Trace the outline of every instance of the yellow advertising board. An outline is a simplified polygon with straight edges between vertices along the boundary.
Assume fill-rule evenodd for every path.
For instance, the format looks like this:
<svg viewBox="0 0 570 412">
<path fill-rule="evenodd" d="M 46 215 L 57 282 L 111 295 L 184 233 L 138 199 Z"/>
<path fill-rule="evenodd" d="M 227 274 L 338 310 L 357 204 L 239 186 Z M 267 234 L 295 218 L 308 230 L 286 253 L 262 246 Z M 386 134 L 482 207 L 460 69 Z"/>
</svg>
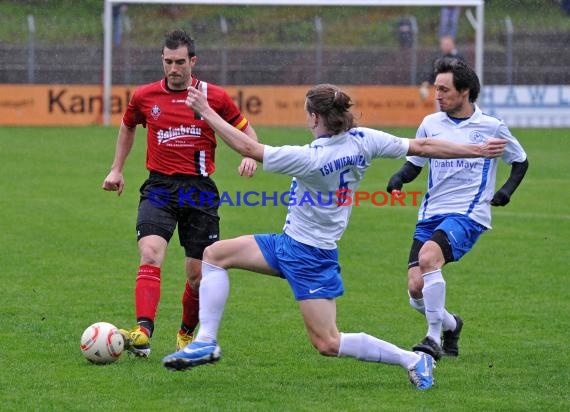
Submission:
<svg viewBox="0 0 570 412">
<path fill-rule="evenodd" d="M 94 85 L 12 85 L 2 84 L 0 88 L 0 125 L 47 126 L 72 126 L 102 124 L 102 87 Z M 357 124 L 365 126 L 404 126 L 417 127 L 425 115 L 432 113 L 435 109 L 433 95 L 425 99 L 421 99 L 417 86 L 341 86 L 352 98 L 354 103 L 353 110 L 357 118 Z M 309 86 L 229 86 L 225 88 L 248 119 L 255 126 L 305 126 L 305 116 L 303 111 L 304 97 Z M 111 124 L 116 126 L 120 124 L 122 115 L 135 88 L 127 86 L 113 86 L 111 98 Z"/>
</svg>

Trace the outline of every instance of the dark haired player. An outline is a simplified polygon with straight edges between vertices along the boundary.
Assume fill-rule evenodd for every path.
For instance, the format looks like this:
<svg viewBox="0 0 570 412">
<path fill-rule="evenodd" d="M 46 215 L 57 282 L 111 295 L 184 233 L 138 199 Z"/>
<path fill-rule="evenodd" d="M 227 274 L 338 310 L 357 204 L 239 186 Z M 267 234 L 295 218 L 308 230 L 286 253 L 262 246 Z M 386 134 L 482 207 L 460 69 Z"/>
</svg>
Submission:
<svg viewBox="0 0 570 412">
<path fill-rule="evenodd" d="M 150 173 L 140 190 L 140 200 L 136 227 L 140 261 L 135 287 L 136 326 L 129 331 L 122 331 L 126 339 L 126 348 L 138 356 L 147 357 L 150 353 L 150 338 L 153 334 L 155 318 L 160 296 L 161 269 L 168 244 L 177 225 L 180 243 L 185 250 L 186 285 L 182 300 L 183 308 L 181 327 L 177 336 L 177 349 L 191 342 L 198 322 L 198 289 L 201 277 L 201 260 L 204 249 L 219 239 L 218 197 L 209 202 L 199 202 L 199 193 L 204 191 L 218 195 L 217 187 L 211 177 L 215 170 L 214 160 L 216 141 L 214 130 L 204 120 L 185 105 L 188 89 L 195 88 L 206 94 L 209 103 L 224 120 L 256 141 L 256 133 L 225 90 L 220 87 L 197 79 L 191 72 L 197 61 L 194 42 L 183 30 L 173 30 L 165 36 L 162 52 L 164 78 L 136 89 L 126 110 L 119 130 L 114 161 L 110 171 L 102 185 L 104 190 L 122 192 L 124 187 L 123 167 L 134 142 L 137 124 L 147 128 L 147 153 L 146 166 Z M 257 167 L 256 160 L 244 157 L 238 169 L 240 175 L 253 176 Z M 186 201 L 189 193 L 195 196 L 193 201 Z"/>
<path fill-rule="evenodd" d="M 417 177 L 425 165 L 429 164 L 428 188 L 420 207 L 408 264 L 408 290 L 411 306 L 426 317 L 428 328 L 426 336 L 413 350 L 426 352 L 438 360 L 442 355 L 459 356 L 458 342 L 464 321 L 458 316 L 450 314 L 445 308 L 445 281 L 442 274 L 442 268 L 446 263 L 458 261 L 472 248 L 481 234 L 491 228 L 491 206 L 505 206 L 522 180 L 528 167 L 527 155 L 517 139 L 513 136 L 503 121 L 483 113 L 475 103 L 481 90 L 478 76 L 463 60 L 454 58 L 442 58 L 435 62 L 435 96 L 440 108 L 440 112 L 426 116 L 416 132 L 416 140 L 431 137 L 457 143 L 479 143 L 490 137 L 505 139 L 506 145 L 502 160 L 511 166 L 510 176 L 505 184 L 495 193 L 495 187 L 498 159 L 481 158 L 444 160 L 432 157 L 409 156 L 400 170 L 389 179 L 388 191 L 401 190 L 404 183 L 410 182 Z"/>
</svg>

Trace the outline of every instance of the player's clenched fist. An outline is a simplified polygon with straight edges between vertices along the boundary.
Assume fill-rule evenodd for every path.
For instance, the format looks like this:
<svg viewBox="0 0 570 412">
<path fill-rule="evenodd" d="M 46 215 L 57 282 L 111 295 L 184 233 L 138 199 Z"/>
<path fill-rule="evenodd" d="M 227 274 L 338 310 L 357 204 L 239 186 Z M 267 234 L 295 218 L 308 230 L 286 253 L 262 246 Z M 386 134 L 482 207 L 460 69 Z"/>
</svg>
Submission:
<svg viewBox="0 0 570 412">
<path fill-rule="evenodd" d="M 102 185 L 103 190 L 110 191 L 116 191 L 119 196 L 122 194 L 124 186 L 124 179 L 122 174 L 117 172 L 111 171 L 107 176 L 104 181 Z"/>
</svg>

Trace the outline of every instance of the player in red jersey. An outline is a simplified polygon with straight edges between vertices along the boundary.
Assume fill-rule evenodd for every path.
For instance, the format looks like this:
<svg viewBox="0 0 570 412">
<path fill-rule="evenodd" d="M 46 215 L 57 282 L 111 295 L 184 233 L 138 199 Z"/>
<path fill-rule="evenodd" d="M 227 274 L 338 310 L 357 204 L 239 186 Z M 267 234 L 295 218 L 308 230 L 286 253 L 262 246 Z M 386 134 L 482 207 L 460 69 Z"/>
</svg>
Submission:
<svg viewBox="0 0 570 412">
<path fill-rule="evenodd" d="M 256 141 L 256 133 L 225 90 L 218 86 L 198 80 L 191 72 L 197 61 L 194 42 L 183 30 L 174 30 L 165 36 L 162 57 L 165 79 L 136 88 L 125 113 L 118 134 L 115 155 L 111 170 L 103 182 L 103 189 L 121 194 L 124 188 L 123 167 L 134 142 L 136 128 L 139 124 L 147 128 L 147 149 L 146 166 L 151 174 L 141 187 L 136 229 L 140 259 L 140 264 L 135 286 L 135 301 L 137 326 L 130 330 L 122 330 L 127 348 L 137 356 L 147 357 L 150 353 L 150 338 L 153 334 L 155 317 L 160 297 L 160 284 L 161 268 L 169 241 L 177 225 L 180 243 L 185 249 L 187 279 L 182 301 L 183 305 L 182 324 L 177 336 L 177 348 L 181 348 L 191 341 L 198 322 L 198 289 L 201 277 L 201 261 L 204 248 L 219 239 L 218 190 L 210 176 L 215 170 L 214 158 L 216 143 L 214 130 L 198 114 L 191 111 L 185 104 L 188 88 L 194 87 L 206 94 L 209 103 L 223 119 Z M 253 159 L 244 158 L 238 169 L 240 175 L 252 177 L 258 165 Z"/>
</svg>

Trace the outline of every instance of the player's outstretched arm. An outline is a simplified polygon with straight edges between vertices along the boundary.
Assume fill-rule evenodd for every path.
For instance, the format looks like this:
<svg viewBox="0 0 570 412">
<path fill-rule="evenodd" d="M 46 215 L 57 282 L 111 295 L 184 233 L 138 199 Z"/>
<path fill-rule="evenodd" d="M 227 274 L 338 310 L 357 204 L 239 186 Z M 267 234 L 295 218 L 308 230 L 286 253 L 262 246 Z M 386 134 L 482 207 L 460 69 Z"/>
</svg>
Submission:
<svg viewBox="0 0 570 412">
<path fill-rule="evenodd" d="M 208 104 L 206 96 L 201 92 L 194 88 L 189 88 L 186 101 L 186 105 L 201 115 L 222 139 L 229 146 L 243 156 L 249 157 L 261 162 L 263 161 L 264 146 L 253 139 L 241 131 L 235 128 L 220 117 Z"/>
<path fill-rule="evenodd" d="M 494 158 L 502 155 L 507 142 L 505 139 L 487 138 L 483 143 L 475 144 L 460 144 L 452 142 L 448 140 L 438 139 L 426 138 L 424 139 L 410 139 L 409 144 L 408 155 L 412 155 L 431 158 L 473 158 L 477 157 Z"/>
<path fill-rule="evenodd" d="M 243 157 L 238 168 L 238 172 L 240 176 L 252 177 L 255 173 L 257 169 L 257 163 L 254 159 L 247 157 Z M 258 141 L 257 135 L 255 131 L 250 124 L 245 131 L 244 129 L 244 133 L 249 136 L 252 140 Z"/>
</svg>

